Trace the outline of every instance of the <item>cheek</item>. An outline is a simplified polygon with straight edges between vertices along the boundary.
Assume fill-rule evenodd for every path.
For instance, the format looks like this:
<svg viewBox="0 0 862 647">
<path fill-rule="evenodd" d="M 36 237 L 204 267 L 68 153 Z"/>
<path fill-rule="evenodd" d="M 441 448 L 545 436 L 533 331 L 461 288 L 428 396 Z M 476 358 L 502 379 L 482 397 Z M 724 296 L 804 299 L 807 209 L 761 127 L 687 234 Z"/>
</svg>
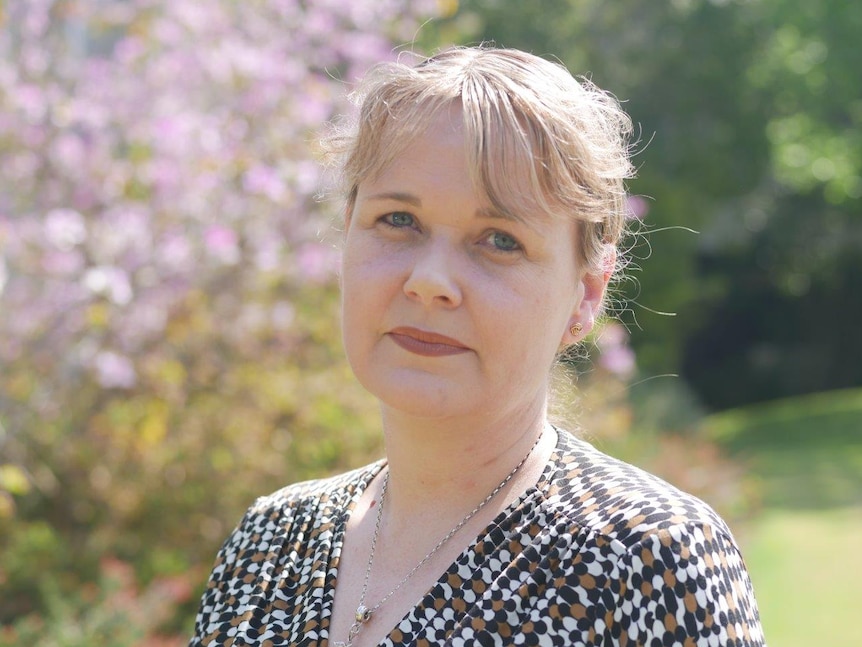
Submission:
<svg viewBox="0 0 862 647">
<path fill-rule="evenodd" d="M 397 290 L 397 273 L 390 256 L 357 243 L 352 243 L 345 246 L 342 263 L 341 291 L 342 309 L 342 320 L 345 326 L 355 326 L 364 321 L 382 317 L 381 309 Z"/>
<path fill-rule="evenodd" d="M 576 298 L 572 290 L 555 290 L 544 292 L 537 289 L 531 296 L 523 318 L 523 325 L 527 330 L 526 335 L 533 341 L 536 358 L 541 357 L 543 362 L 552 362 L 558 351 L 566 331 Z M 557 274 L 547 277 L 547 282 L 557 282 L 561 279 Z"/>
<path fill-rule="evenodd" d="M 368 319 L 374 309 L 373 303 L 375 291 L 370 289 L 375 283 L 357 268 L 343 276 L 341 290 L 343 334 L 346 342 L 350 338 L 355 338 L 362 322 Z"/>
<path fill-rule="evenodd" d="M 356 295 L 357 289 L 366 278 L 371 258 L 361 241 L 361 237 L 351 233 L 344 246 L 342 257 L 342 283 L 343 298 L 352 298 Z"/>
<path fill-rule="evenodd" d="M 362 290 L 362 285 L 368 282 L 365 273 L 365 265 L 357 251 L 356 246 L 348 243 L 345 247 L 342 259 L 341 292 L 343 335 L 346 344 L 352 336 L 351 332 L 355 330 L 358 315 L 363 311 L 362 298 L 367 295 L 367 291 Z"/>
<path fill-rule="evenodd" d="M 363 367 L 367 365 L 373 343 L 368 331 L 374 329 L 374 322 L 372 318 L 373 306 L 367 299 L 368 295 L 367 291 L 362 289 L 362 278 L 355 273 L 345 275 L 342 282 L 341 334 L 343 347 L 348 362 L 358 377 L 363 371 Z"/>
<path fill-rule="evenodd" d="M 381 240 L 372 232 L 361 230 L 347 240 L 344 249 L 342 262 L 343 276 L 343 285 L 347 288 L 362 291 L 362 298 L 371 298 L 390 294 L 392 290 L 401 286 L 406 279 L 414 260 L 413 252 L 409 247 Z"/>
<path fill-rule="evenodd" d="M 555 353 L 559 340 L 550 340 L 558 326 L 559 312 L 550 299 L 537 288 L 536 283 L 530 281 L 528 289 L 520 285 L 515 289 L 510 291 L 488 289 L 482 297 L 487 298 L 486 307 L 476 314 L 477 324 L 484 327 L 492 341 L 492 345 L 507 358 L 507 363 L 523 366 L 539 363 L 544 364 L 546 355 Z"/>
</svg>

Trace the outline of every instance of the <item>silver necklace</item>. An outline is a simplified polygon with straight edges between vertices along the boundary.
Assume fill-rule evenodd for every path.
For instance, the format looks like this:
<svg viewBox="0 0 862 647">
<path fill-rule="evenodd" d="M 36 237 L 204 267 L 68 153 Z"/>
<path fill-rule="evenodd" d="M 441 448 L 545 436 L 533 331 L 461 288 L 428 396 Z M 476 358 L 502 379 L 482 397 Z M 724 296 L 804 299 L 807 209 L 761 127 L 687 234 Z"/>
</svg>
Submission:
<svg viewBox="0 0 862 647">
<path fill-rule="evenodd" d="M 334 642 L 332 647 L 352 647 L 352 643 L 363 627 L 371 618 L 376 611 L 387 601 L 445 544 L 506 486 L 525 463 L 541 439 L 541 433 L 535 443 L 524 457 L 493 491 L 489 494 L 437 543 L 411 570 L 396 586 L 372 607 L 368 608 L 365 604 L 365 599 L 368 587 L 381 525 L 382 513 L 389 480 L 389 470 L 384 476 L 376 518 L 369 557 L 366 569 L 358 606 L 355 613 L 353 622 L 348 631 L 347 640 Z"/>
</svg>

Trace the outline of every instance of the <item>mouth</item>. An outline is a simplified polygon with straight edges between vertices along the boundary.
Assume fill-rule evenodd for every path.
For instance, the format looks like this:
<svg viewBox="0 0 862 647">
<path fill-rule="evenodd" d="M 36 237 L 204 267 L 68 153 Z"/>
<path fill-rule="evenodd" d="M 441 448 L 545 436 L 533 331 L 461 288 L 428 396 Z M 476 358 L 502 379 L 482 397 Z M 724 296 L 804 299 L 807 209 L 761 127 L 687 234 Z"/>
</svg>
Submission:
<svg viewBox="0 0 862 647">
<path fill-rule="evenodd" d="M 387 336 L 403 349 L 414 354 L 431 357 L 436 357 L 454 355 L 469 352 L 469 348 L 456 339 L 435 333 L 409 327 L 398 327 L 388 332 Z"/>
</svg>

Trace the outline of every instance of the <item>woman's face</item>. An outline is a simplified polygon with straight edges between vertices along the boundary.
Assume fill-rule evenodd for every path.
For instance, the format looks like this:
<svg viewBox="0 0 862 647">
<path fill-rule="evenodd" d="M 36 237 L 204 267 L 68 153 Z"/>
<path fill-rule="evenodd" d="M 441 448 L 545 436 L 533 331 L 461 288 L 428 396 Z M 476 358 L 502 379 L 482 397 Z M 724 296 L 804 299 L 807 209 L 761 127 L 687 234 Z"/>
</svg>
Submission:
<svg viewBox="0 0 862 647">
<path fill-rule="evenodd" d="M 348 217 L 343 263 L 343 335 L 348 358 L 359 381 L 386 406 L 419 417 L 482 416 L 512 416 L 544 405 L 549 371 L 561 343 L 573 341 L 567 329 L 577 320 L 590 325 L 606 282 L 579 272 L 577 257 L 574 221 L 530 213 L 523 224 L 497 215 L 474 187 L 465 154 L 459 106 L 442 113 L 424 135 L 412 142 L 379 177 L 359 184 L 356 202 Z"/>
</svg>

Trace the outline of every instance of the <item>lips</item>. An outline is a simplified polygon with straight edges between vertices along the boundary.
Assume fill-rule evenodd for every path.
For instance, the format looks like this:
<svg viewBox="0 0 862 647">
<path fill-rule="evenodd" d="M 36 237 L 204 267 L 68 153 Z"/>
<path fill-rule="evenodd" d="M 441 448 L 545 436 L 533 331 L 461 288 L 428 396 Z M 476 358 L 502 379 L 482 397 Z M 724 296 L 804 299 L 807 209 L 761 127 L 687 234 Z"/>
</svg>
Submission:
<svg viewBox="0 0 862 647">
<path fill-rule="evenodd" d="M 437 357 L 453 355 L 469 352 L 469 348 L 457 340 L 443 335 L 410 327 L 399 327 L 387 332 L 388 337 L 400 347 L 414 354 L 431 357 Z"/>
</svg>

